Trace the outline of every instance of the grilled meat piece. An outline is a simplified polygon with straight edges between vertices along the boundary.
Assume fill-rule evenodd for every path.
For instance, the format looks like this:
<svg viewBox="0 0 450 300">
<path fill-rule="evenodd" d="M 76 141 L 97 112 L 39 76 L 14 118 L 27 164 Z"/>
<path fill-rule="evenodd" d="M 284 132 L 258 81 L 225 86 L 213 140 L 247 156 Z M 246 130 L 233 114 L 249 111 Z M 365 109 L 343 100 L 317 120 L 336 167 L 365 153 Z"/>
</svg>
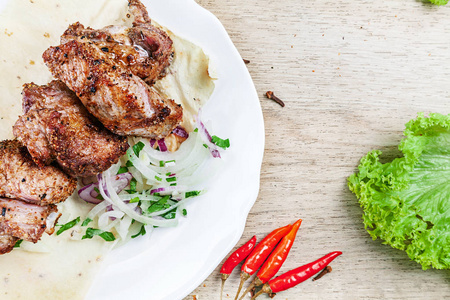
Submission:
<svg viewBox="0 0 450 300">
<path fill-rule="evenodd" d="M 165 137 L 178 125 L 182 118 L 182 108 L 172 100 L 165 99 L 158 94 L 156 90 L 149 86 L 140 78 L 111 59 L 101 49 L 91 44 L 72 40 L 64 44 L 56 47 L 51 47 L 44 52 L 43 57 L 46 64 L 54 76 L 64 82 L 70 89 L 74 91 L 89 111 L 103 123 L 106 128 L 119 135 L 131 135 L 147 137 L 158 139 Z"/>
<path fill-rule="evenodd" d="M 20 117 L 13 128 L 13 133 L 28 149 L 34 161 L 41 166 L 47 165 L 55 160 L 66 173 L 74 177 L 85 177 L 95 175 L 107 169 L 119 160 L 120 156 L 124 155 L 129 146 L 125 137 L 117 136 L 109 131 L 97 120 L 90 114 L 77 97 L 62 81 L 52 81 L 48 85 L 39 86 L 32 83 L 24 85 L 23 96 L 23 105 L 24 115 Z"/>
<path fill-rule="evenodd" d="M 81 42 L 90 43 L 105 53 L 108 57 L 119 65 L 133 74 L 143 79 L 147 84 L 152 85 L 156 80 L 165 76 L 165 69 L 170 65 L 173 55 L 172 41 L 168 35 L 162 30 L 151 25 L 130 28 L 123 26 L 109 26 L 99 29 L 86 28 L 78 22 L 69 26 L 61 37 L 61 45 L 73 40 Z"/>
<path fill-rule="evenodd" d="M 52 165 L 42 167 L 38 167 L 33 161 L 26 148 L 22 146 L 20 142 L 16 140 L 8 140 L 0 142 L 0 197 L 5 197 L 19 199 L 42 206 L 57 203 L 63 201 L 73 193 L 76 187 L 77 183 L 76 179 L 70 177 L 64 173 L 58 168 Z"/>
<path fill-rule="evenodd" d="M 78 22 L 69 26 L 61 37 L 61 45 L 73 40 L 88 43 L 98 48 L 102 51 L 112 60 L 135 75 L 143 79 L 147 83 L 151 85 L 156 80 L 162 78 L 165 74 L 165 70 L 170 64 L 174 54 L 173 43 L 167 33 L 160 29 L 152 25 L 145 8 L 140 1 L 129 1 L 130 13 L 134 15 L 135 19 L 132 29 L 125 26 L 109 26 L 99 29 L 86 28 Z"/>
<path fill-rule="evenodd" d="M 0 235 L 0 255 L 3 254 L 7 253 L 13 250 L 14 247 L 16 243 L 19 239 L 10 235 Z"/>
<path fill-rule="evenodd" d="M 57 220 L 61 214 L 59 214 L 55 205 L 41 206 L 24 202 L 19 200 L 0 198 L 0 235 L 3 236 L 7 235 L 15 237 L 35 243 L 39 240 L 44 232 L 52 235 Z"/>
</svg>

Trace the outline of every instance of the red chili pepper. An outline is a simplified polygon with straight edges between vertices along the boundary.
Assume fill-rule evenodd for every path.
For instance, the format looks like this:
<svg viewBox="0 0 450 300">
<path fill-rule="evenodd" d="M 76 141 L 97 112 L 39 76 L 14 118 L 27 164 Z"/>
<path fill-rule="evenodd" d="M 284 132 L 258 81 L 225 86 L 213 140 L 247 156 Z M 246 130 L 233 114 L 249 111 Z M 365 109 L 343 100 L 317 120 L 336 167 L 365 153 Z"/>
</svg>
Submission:
<svg viewBox="0 0 450 300">
<path fill-rule="evenodd" d="M 295 286 L 304 281 L 310 278 L 319 272 L 323 269 L 332 261 L 337 257 L 343 253 L 339 251 L 335 251 L 328 254 L 315 261 L 292 270 L 285 273 L 269 281 L 268 283 L 264 284 L 260 292 L 259 292 L 252 297 L 253 300 L 258 296 L 263 293 L 273 294 L 274 293 L 280 292 Z"/>
<path fill-rule="evenodd" d="M 290 223 L 289 225 L 276 229 L 267 235 L 255 248 L 251 253 L 242 266 L 240 275 L 241 279 L 239 287 L 236 295 L 235 300 L 237 299 L 244 283 L 251 275 L 255 273 L 258 269 L 264 262 L 278 242 L 291 230 L 292 226 Z"/>
<path fill-rule="evenodd" d="M 231 254 L 225 262 L 222 267 L 220 272 L 222 280 L 221 291 L 221 298 L 222 300 L 222 295 L 225 282 L 235 267 L 249 255 L 253 249 L 256 243 L 256 236 L 253 236 L 250 240 Z"/>
<path fill-rule="evenodd" d="M 270 280 L 279 270 L 286 259 L 289 253 L 297 234 L 299 228 L 303 220 L 299 219 L 293 226 L 287 235 L 282 238 L 282 239 L 275 249 L 270 255 L 268 259 L 266 260 L 253 281 L 244 293 L 239 300 L 243 299 L 246 294 L 256 286 L 263 284 Z"/>
</svg>

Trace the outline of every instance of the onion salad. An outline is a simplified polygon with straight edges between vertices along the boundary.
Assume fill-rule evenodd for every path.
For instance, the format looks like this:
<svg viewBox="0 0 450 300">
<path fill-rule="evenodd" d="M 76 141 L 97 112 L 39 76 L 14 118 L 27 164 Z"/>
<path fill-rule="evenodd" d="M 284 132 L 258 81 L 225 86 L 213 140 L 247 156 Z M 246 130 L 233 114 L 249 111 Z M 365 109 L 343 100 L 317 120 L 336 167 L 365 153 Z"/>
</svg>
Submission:
<svg viewBox="0 0 450 300">
<path fill-rule="evenodd" d="M 180 216 L 187 216 L 186 204 L 189 200 L 205 192 L 203 185 L 215 174 L 223 162 L 221 158 L 224 150 L 230 146 L 229 139 L 225 140 L 210 134 L 202 121 L 199 113 L 196 117 L 196 129 L 189 134 L 181 127 L 175 128 L 172 133 L 184 140 L 177 151 L 170 152 L 164 139 L 158 140 L 153 140 L 137 137 L 130 137 L 128 142 L 131 146 L 119 162 L 94 178 L 85 178 L 79 181 L 78 197 L 94 206 L 83 221 L 78 218 L 60 226 L 59 233 L 81 223 L 81 232 L 77 238 L 91 238 L 96 235 L 107 241 L 117 241 L 125 242 L 131 239 L 150 232 L 157 227 L 172 227 L 177 225 Z"/>
</svg>

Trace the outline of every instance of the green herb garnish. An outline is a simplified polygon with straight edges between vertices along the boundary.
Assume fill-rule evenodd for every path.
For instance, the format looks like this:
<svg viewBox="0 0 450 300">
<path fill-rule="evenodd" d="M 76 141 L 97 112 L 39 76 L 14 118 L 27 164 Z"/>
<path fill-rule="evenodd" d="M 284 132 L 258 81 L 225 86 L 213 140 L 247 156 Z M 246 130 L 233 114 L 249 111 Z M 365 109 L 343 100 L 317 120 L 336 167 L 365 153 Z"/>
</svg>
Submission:
<svg viewBox="0 0 450 300">
<path fill-rule="evenodd" d="M 135 197 L 133 198 L 128 202 L 131 203 L 135 203 L 140 201 L 139 197 Z"/>
<path fill-rule="evenodd" d="M 212 143 L 213 143 L 219 147 L 225 149 L 230 147 L 230 143 L 229 139 L 225 139 L 225 140 L 218 137 L 214 135 L 211 138 Z"/>
<path fill-rule="evenodd" d="M 106 241 L 113 241 L 115 240 L 115 236 L 111 232 L 105 231 L 99 229 L 95 229 L 90 227 L 88 229 L 87 227 L 86 234 L 81 238 L 84 239 L 89 239 L 93 238 L 93 236 L 97 235 L 104 239 Z"/>
<path fill-rule="evenodd" d="M 21 238 L 20 240 L 16 241 L 15 246 L 14 244 L 14 248 L 19 248 L 21 244 L 23 241 Z"/>
<path fill-rule="evenodd" d="M 95 198 L 100 200 L 104 200 L 103 196 L 101 195 L 100 190 L 96 187 L 94 187 L 94 192 L 95 190 L 98 194 Z"/>
<path fill-rule="evenodd" d="M 93 219 L 87 218 L 82 222 L 81 226 L 87 226 L 92 220 Z"/>
<path fill-rule="evenodd" d="M 176 208 L 174 208 L 174 209 L 162 215 L 163 218 L 168 219 L 174 219 L 176 216 Z"/>
<path fill-rule="evenodd" d="M 126 167 L 120 167 L 117 173 L 118 174 L 120 174 L 128 172 L 128 168 Z"/>
<path fill-rule="evenodd" d="M 57 232 L 56 234 L 59 235 L 63 232 L 73 227 L 78 223 L 80 222 L 80 217 L 77 217 L 77 218 L 65 224 L 61 225 L 56 225 L 61 227 Z"/>
<path fill-rule="evenodd" d="M 127 193 L 131 194 L 136 193 L 136 189 L 137 181 L 135 178 L 132 178 L 130 182 L 130 189 L 126 190 Z"/>
<path fill-rule="evenodd" d="M 167 180 L 165 181 L 169 182 L 173 182 L 177 180 L 176 177 L 170 177 L 165 179 Z"/>
<path fill-rule="evenodd" d="M 200 191 L 190 191 L 185 193 L 185 198 L 193 197 L 197 196 L 202 192 Z"/>
<path fill-rule="evenodd" d="M 146 233 L 146 231 L 144 225 L 142 225 L 140 231 L 136 234 L 131 236 L 131 238 L 135 238 L 141 235 L 145 235 Z"/>
<path fill-rule="evenodd" d="M 126 162 L 126 167 L 133 167 L 134 166 L 132 162 L 129 160 Z"/>
<path fill-rule="evenodd" d="M 138 158 L 141 151 L 145 146 L 144 143 L 140 142 L 139 142 L 132 147 L 133 151 Z"/>
<path fill-rule="evenodd" d="M 164 209 L 166 209 L 170 207 L 170 204 L 167 204 L 167 201 L 171 198 L 169 197 L 171 196 L 167 195 L 155 202 L 147 209 L 147 213 L 151 213 L 163 210 Z"/>
</svg>

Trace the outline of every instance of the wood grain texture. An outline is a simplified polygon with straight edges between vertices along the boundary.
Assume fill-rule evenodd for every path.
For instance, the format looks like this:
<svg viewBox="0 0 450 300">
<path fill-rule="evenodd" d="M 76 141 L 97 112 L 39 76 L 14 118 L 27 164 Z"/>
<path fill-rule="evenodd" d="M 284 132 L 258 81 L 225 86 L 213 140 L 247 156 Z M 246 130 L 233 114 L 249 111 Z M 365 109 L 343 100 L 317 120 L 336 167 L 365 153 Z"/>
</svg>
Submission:
<svg viewBox="0 0 450 300">
<path fill-rule="evenodd" d="M 395 157 L 405 123 L 416 116 L 417 112 L 431 112 L 450 113 L 450 6 L 437 7 L 421 1 L 405 0 L 353 1 L 348 0 L 326 1 L 287 0 L 283 1 L 197 0 L 198 3 L 216 15 L 224 25 L 243 58 L 251 61 L 248 68 L 259 94 L 265 121 L 266 141 L 259 196 L 249 215 L 244 233 L 237 247 L 256 234 L 260 240 L 273 229 L 302 218 L 303 223 L 290 254 L 280 273 L 311 261 L 333 250 L 340 250 L 345 253 L 332 264 L 333 272 L 316 282 L 308 281 L 290 290 L 277 294 L 276 299 L 450 299 L 450 272 L 443 270 L 424 271 L 403 252 L 382 244 L 380 240 L 373 241 L 363 227 L 360 208 L 355 197 L 347 188 L 346 178 L 355 171 L 360 158 L 372 149 L 381 149 L 387 157 Z M 185 299 L 220 299 L 219 266 L 205 281 Z M 225 285 L 224 299 L 234 299 L 239 279 L 237 269 Z M 262 96 L 269 89 L 286 102 L 284 108 Z"/>
</svg>

